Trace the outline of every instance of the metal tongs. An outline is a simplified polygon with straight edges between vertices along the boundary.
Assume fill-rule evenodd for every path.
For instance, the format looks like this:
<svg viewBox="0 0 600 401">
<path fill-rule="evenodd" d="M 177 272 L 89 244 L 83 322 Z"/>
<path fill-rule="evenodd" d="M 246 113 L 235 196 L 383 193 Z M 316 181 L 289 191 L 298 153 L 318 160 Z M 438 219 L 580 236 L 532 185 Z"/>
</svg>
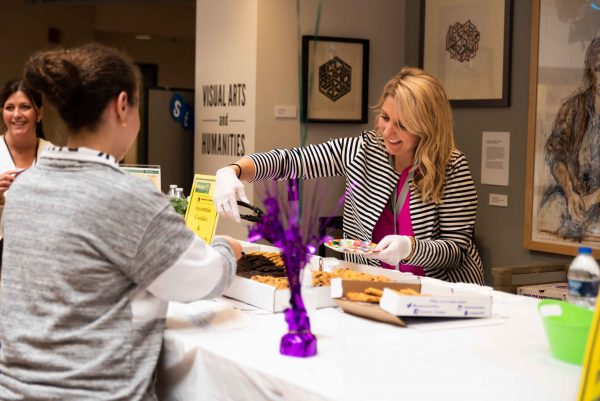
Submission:
<svg viewBox="0 0 600 401">
<path fill-rule="evenodd" d="M 246 208 L 251 210 L 255 214 L 240 214 L 240 218 L 247 221 L 255 223 L 261 221 L 264 214 L 264 211 L 257 207 L 243 201 L 238 200 L 237 203 L 238 205 Z"/>
</svg>

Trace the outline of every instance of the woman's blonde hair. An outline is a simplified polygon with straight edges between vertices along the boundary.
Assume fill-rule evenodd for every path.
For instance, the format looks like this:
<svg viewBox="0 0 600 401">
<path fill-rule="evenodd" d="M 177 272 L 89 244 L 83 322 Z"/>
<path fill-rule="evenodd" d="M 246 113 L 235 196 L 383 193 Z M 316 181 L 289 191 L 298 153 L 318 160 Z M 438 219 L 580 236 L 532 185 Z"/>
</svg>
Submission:
<svg viewBox="0 0 600 401">
<path fill-rule="evenodd" d="M 446 167 L 454 147 L 453 120 L 450 105 L 445 92 L 438 80 L 421 69 L 413 67 L 404 67 L 390 80 L 386 83 L 376 108 L 376 117 L 375 129 L 379 138 L 382 138 L 378 125 L 378 121 L 381 116 L 383 103 L 389 96 L 394 99 L 396 113 L 400 118 L 400 122 L 407 131 L 419 137 L 420 141 L 416 149 L 414 163 L 417 167 L 414 182 L 420 192 L 421 198 L 424 202 L 440 203 L 445 182 Z"/>
</svg>

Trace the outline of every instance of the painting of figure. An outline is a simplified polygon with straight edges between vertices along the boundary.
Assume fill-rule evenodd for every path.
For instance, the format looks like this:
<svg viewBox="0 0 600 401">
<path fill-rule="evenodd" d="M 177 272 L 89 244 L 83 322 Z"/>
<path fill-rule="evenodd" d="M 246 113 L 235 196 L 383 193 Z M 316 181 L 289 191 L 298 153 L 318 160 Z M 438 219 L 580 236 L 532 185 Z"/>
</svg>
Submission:
<svg viewBox="0 0 600 401">
<path fill-rule="evenodd" d="M 524 228 L 524 246 L 528 249 L 574 256 L 580 246 L 592 247 L 595 258 L 600 256 L 600 9 L 596 9 L 587 0 L 533 0 L 532 5 L 532 20 L 529 113 Z"/>
<path fill-rule="evenodd" d="M 541 200 L 540 228 L 563 238 L 580 242 L 584 240 L 595 242 L 600 240 L 600 37 L 596 37 L 587 48 L 584 63 L 584 78 L 582 87 L 562 104 L 556 116 L 551 133 L 546 142 L 545 151 L 545 158 L 555 182 L 548 187 Z"/>
</svg>

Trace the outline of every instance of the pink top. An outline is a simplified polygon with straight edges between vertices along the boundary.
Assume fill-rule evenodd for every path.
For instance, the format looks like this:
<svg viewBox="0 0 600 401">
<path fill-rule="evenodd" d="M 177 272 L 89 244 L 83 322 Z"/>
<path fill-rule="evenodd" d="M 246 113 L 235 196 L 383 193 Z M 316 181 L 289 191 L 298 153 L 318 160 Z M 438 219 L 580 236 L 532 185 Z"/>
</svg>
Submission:
<svg viewBox="0 0 600 401">
<path fill-rule="evenodd" d="M 378 243 L 384 236 L 394 234 L 394 216 L 390 206 L 390 202 L 388 202 L 374 228 L 372 236 L 372 241 Z M 414 236 L 410 214 L 410 190 L 408 192 L 397 219 L 398 235 Z M 400 264 L 400 271 L 405 272 L 410 272 L 419 276 L 425 276 L 423 267 L 405 264 Z M 400 193 L 403 185 L 407 178 L 410 168 L 410 166 L 403 170 L 397 185 L 397 193 Z M 388 269 L 395 269 L 394 266 L 381 262 L 382 267 Z"/>
</svg>

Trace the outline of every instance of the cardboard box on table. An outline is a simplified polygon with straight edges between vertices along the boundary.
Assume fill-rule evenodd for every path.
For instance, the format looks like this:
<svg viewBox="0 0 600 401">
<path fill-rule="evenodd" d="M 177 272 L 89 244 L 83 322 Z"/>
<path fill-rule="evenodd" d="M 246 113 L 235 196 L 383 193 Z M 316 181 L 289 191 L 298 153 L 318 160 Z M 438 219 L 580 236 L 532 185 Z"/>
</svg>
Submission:
<svg viewBox="0 0 600 401">
<path fill-rule="evenodd" d="M 379 283 L 332 279 L 332 297 L 338 298 L 337 303 L 345 311 L 352 314 L 401 326 L 407 326 L 401 317 L 447 317 L 474 318 L 487 317 L 491 316 L 492 296 L 475 291 L 471 291 L 440 282 L 439 284 L 432 280 L 421 280 L 417 283 Z M 379 304 L 371 304 L 359 302 L 353 302 L 343 299 L 348 292 L 360 292 L 369 287 L 383 289 L 383 295 Z M 410 288 L 424 295 L 402 295 L 394 291 L 405 288 Z"/>
<path fill-rule="evenodd" d="M 561 283 L 549 283 L 537 285 L 518 287 L 517 290 L 517 294 L 537 298 L 544 299 L 567 300 L 568 285 L 565 281 Z"/>
<path fill-rule="evenodd" d="M 223 295 L 272 312 L 280 312 L 289 307 L 290 293 L 290 289 L 278 289 L 270 285 L 258 282 L 244 277 L 236 276 L 228 290 Z M 377 275 L 385 276 L 393 280 L 411 283 L 418 283 L 418 278 L 410 274 L 342 261 L 338 261 L 336 268 L 348 268 L 352 270 Z M 337 305 L 336 300 L 332 298 L 331 291 L 331 287 L 314 287 L 311 292 L 312 299 L 305 301 L 317 308 L 332 307 Z M 262 251 L 260 252 L 280 252 L 278 248 L 266 245 L 247 243 L 242 242 L 244 252 Z M 312 256 L 305 268 L 315 270 L 319 270 L 319 256 Z"/>
</svg>

